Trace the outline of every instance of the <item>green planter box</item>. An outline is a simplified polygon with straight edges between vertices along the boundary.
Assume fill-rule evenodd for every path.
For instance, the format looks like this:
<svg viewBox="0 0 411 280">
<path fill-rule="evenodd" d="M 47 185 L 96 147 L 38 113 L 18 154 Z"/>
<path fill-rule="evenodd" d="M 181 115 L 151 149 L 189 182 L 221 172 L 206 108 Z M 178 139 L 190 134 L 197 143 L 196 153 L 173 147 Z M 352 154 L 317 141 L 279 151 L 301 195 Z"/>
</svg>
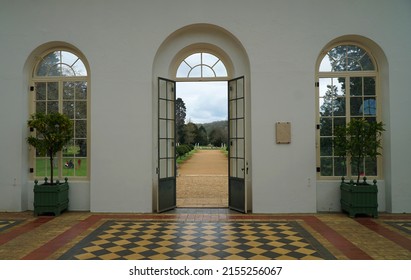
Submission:
<svg viewBox="0 0 411 280">
<path fill-rule="evenodd" d="M 373 185 L 368 184 L 364 178 L 364 182 L 357 185 L 352 182 L 348 183 L 344 182 L 344 177 L 340 185 L 341 195 L 341 207 L 343 211 L 348 213 L 350 217 L 354 217 L 358 214 L 363 214 L 370 215 L 375 218 L 379 217 L 378 216 L 378 204 L 377 199 L 378 189 L 375 179 Z"/>
<path fill-rule="evenodd" d="M 56 216 L 60 215 L 64 211 L 68 209 L 69 199 L 68 195 L 69 189 L 69 185 L 66 177 L 65 182 L 54 185 L 49 185 L 46 183 L 39 186 L 37 180 L 35 181 L 34 192 L 34 215 L 38 215 L 48 213 L 52 213 Z"/>
</svg>

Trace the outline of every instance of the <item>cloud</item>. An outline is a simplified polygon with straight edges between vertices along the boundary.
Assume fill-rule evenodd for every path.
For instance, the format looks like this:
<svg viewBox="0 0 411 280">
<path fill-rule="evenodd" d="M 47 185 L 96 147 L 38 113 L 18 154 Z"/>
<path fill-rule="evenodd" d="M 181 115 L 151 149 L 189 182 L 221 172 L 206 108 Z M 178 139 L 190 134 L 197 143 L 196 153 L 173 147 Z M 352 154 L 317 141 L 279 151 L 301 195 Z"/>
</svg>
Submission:
<svg viewBox="0 0 411 280">
<path fill-rule="evenodd" d="M 205 123 L 227 119 L 227 82 L 179 82 L 177 85 L 177 98 L 180 97 L 184 102 L 186 106 L 186 122 L 191 121 L 195 123 Z"/>
</svg>

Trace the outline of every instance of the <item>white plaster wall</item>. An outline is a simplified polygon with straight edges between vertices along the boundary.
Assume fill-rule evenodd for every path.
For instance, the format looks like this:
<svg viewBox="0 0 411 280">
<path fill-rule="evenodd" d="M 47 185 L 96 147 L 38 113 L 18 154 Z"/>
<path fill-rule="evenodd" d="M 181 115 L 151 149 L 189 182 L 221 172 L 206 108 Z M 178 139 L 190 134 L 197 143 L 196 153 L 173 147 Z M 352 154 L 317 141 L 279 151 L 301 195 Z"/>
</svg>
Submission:
<svg viewBox="0 0 411 280">
<path fill-rule="evenodd" d="M 71 204 L 72 210 L 88 210 L 99 212 L 152 212 L 153 158 L 153 84 L 153 65 L 157 51 L 167 37 L 182 27 L 198 23 L 208 23 L 222 27 L 235 36 L 244 47 L 250 62 L 252 157 L 251 163 L 253 212 L 315 212 L 336 203 L 335 182 L 317 182 L 315 170 L 315 63 L 322 48 L 333 39 L 350 34 L 367 37 L 379 45 L 386 55 L 389 81 L 383 102 L 385 107 L 384 120 L 387 124 L 385 147 L 387 152 L 384 173 L 387 211 L 396 212 L 411 212 L 411 190 L 407 176 L 411 167 L 411 127 L 409 123 L 411 103 L 409 88 L 409 66 L 411 62 L 411 2 L 406 0 L 383 1 L 362 0 L 358 1 L 319 0 L 305 1 L 290 0 L 272 1 L 220 0 L 198 1 L 185 0 L 167 1 L 154 0 L 134 1 L 130 0 L 110 1 L 88 0 L 57 1 L 49 0 L 32 1 L 28 0 L 12 1 L 0 0 L 0 211 L 18 211 L 30 209 L 32 201 L 32 185 L 29 180 L 25 125 L 28 114 L 27 70 L 25 64 L 30 55 L 38 46 L 51 41 L 63 41 L 76 47 L 86 56 L 91 69 L 91 171 L 90 182 L 73 182 Z M 275 145 L 274 123 L 278 121 L 290 121 L 292 129 L 292 140 L 290 145 Z"/>
</svg>

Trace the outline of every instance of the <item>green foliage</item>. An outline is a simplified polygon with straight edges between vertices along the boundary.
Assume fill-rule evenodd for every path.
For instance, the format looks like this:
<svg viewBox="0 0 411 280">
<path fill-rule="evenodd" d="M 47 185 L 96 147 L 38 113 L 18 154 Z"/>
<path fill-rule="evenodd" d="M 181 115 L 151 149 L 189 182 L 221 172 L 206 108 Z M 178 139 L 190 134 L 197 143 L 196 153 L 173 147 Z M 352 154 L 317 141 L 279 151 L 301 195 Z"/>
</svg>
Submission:
<svg viewBox="0 0 411 280">
<path fill-rule="evenodd" d="M 56 152 L 61 151 L 64 147 L 73 137 L 73 126 L 71 120 L 65 115 L 58 113 L 52 113 L 48 114 L 40 113 L 34 113 L 27 123 L 29 127 L 35 129 L 35 136 L 29 136 L 27 139 L 28 144 L 34 147 L 40 155 L 48 155 L 50 162 L 50 166 L 53 166 L 53 158 Z M 53 168 L 51 168 L 51 174 L 50 183 L 53 184 Z"/>
<path fill-rule="evenodd" d="M 176 153 L 177 157 L 182 157 L 186 155 L 188 153 L 194 149 L 195 148 L 191 145 L 185 144 L 183 144 L 176 147 Z"/>
<path fill-rule="evenodd" d="M 380 150 L 382 149 L 381 138 L 384 124 L 381 122 L 369 122 L 362 118 L 354 118 L 345 126 L 337 126 L 334 131 L 335 137 L 333 141 L 335 155 L 345 158 L 350 156 L 351 162 L 355 163 L 357 172 L 357 184 L 359 184 L 361 164 L 366 156 L 372 159 L 376 160 L 377 156 L 380 155 Z"/>
</svg>

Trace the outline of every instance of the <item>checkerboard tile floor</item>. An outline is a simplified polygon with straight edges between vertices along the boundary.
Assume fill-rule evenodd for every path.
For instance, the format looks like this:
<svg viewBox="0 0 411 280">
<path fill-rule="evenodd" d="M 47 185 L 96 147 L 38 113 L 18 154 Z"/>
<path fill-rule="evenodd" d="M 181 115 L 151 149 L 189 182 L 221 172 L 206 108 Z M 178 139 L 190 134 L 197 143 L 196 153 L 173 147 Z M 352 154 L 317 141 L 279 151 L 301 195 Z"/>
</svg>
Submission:
<svg viewBox="0 0 411 280">
<path fill-rule="evenodd" d="M 199 259 L 284 259 L 334 259 L 334 256 L 330 253 L 314 238 L 296 222 L 220 222 L 216 223 L 198 222 L 158 222 L 124 221 L 111 220 L 106 222 L 62 256 L 61 259 L 144 259 L 153 260 L 182 259 L 186 260 Z"/>
<path fill-rule="evenodd" d="M 381 214 L 378 219 L 363 217 L 353 219 L 342 213 L 305 215 L 287 214 L 280 215 L 272 214 L 241 214 L 225 210 L 189 209 L 183 209 L 163 214 L 102 214 L 83 212 L 66 212 L 57 217 L 51 216 L 34 217 L 32 212 L 14 213 L 0 213 L 0 260 L 13 259 L 58 259 L 62 260 L 71 259 L 79 260 L 88 259 L 181 259 L 185 260 L 198 259 L 336 259 L 344 260 L 351 259 L 371 260 L 376 259 L 411 260 L 411 214 Z"/>
</svg>

